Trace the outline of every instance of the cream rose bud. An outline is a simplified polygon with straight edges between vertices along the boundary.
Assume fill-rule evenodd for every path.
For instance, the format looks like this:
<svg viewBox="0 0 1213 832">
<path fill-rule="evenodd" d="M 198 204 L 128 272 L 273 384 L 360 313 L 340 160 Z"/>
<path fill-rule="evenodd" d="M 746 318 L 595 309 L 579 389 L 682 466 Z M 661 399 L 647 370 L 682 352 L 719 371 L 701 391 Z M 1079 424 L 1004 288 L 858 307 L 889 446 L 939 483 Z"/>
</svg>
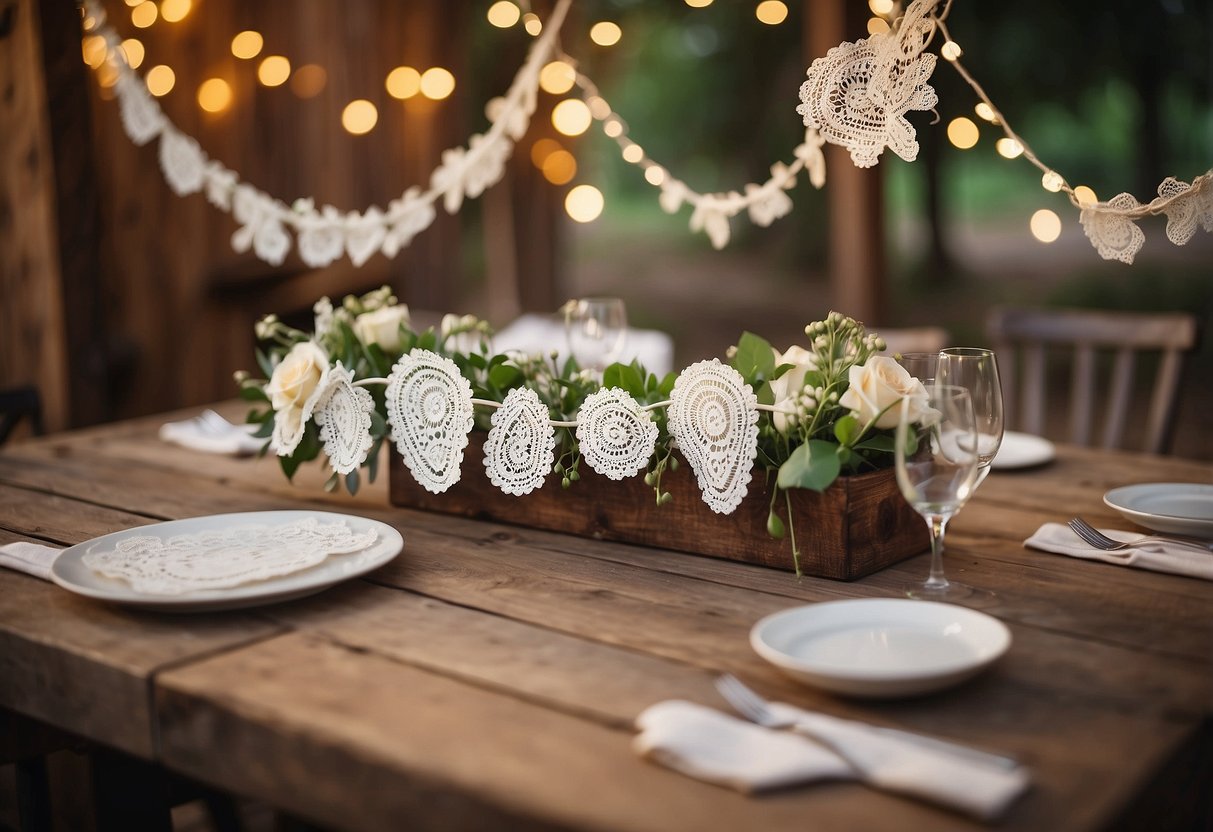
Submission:
<svg viewBox="0 0 1213 832">
<path fill-rule="evenodd" d="M 384 350 L 390 352 L 398 350 L 401 345 L 401 326 L 409 326 L 410 320 L 408 305 L 400 304 L 385 307 L 358 315 L 354 320 L 352 327 L 356 336 L 366 344 L 376 344 Z"/>
<path fill-rule="evenodd" d="M 848 387 L 839 400 L 839 405 L 852 411 L 861 422 L 866 423 L 881 414 L 875 422 L 875 427 L 883 429 L 896 427 L 900 416 L 900 408 L 896 405 L 903 398 L 910 397 L 909 414 L 913 422 L 919 421 L 927 409 L 927 394 L 922 382 L 910 375 L 907 370 L 889 356 L 872 356 L 864 365 L 852 365 L 849 370 Z"/>
<path fill-rule="evenodd" d="M 308 341 L 296 344 L 275 368 L 271 378 L 265 389 L 275 413 L 274 439 L 279 455 L 288 455 L 294 451 L 302 437 L 304 428 L 312 413 L 329 371 L 328 356 L 316 343 Z"/>
<path fill-rule="evenodd" d="M 776 430 L 785 435 L 794 425 L 794 420 L 789 419 L 789 413 L 779 411 L 791 411 L 795 408 L 800 392 L 804 385 L 805 374 L 816 367 L 816 359 L 813 353 L 801 347 L 793 345 L 783 355 L 776 352 L 775 363 L 777 367 L 784 364 L 794 365 L 778 378 L 770 382 L 774 396 L 776 411 L 773 415 L 773 420 Z"/>
</svg>

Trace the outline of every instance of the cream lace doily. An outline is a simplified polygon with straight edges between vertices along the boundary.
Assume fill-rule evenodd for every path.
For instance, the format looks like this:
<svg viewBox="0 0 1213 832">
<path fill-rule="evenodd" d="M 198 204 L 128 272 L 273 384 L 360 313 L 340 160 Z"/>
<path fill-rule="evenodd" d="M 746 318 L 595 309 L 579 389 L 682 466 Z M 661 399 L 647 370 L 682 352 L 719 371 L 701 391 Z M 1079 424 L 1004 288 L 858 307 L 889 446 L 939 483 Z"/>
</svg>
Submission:
<svg viewBox="0 0 1213 832">
<path fill-rule="evenodd" d="M 484 465 L 491 482 L 506 494 L 521 496 L 541 487 L 554 465 L 555 434 L 546 405 L 542 403 L 534 390 L 523 386 L 509 391 L 500 408 L 491 417 L 492 426 L 485 441 Z"/>
<path fill-rule="evenodd" d="M 715 359 L 694 364 L 684 370 L 675 383 L 668 412 L 669 425 L 678 447 L 695 472 L 703 500 L 715 513 L 731 514 L 745 497 L 751 477 L 752 464 L 757 452 L 758 416 L 756 396 L 739 372 Z"/>
<path fill-rule="evenodd" d="M 354 375 L 339 362 L 330 371 L 327 389 L 320 399 L 314 414 L 320 429 L 319 436 L 333 471 L 342 475 L 349 474 L 364 463 L 373 444 L 371 415 L 375 407 L 373 396 L 366 390 L 353 386 Z"/>
<path fill-rule="evenodd" d="M 1084 207 L 1080 214 L 1080 222 L 1087 236 L 1101 257 L 1105 259 L 1115 259 L 1130 265 L 1145 241 L 1144 234 L 1131 217 L 1113 213 L 1108 213 Z M 1107 206 L 1120 210 L 1131 211 L 1141 206 L 1130 193 L 1121 193 L 1107 202 Z"/>
<path fill-rule="evenodd" d="M 126 581 L 136 592 L 158 595 L 178 595 L 189 592 L 228 588 L 293 573 L 318 565 L 331 555 L 348 554 L 366 549 L 378 541 L 378 533 L 373 529 L 355 533 L 344 522 L 322 523 L 316 518 L 310 517 L 289 523 L 276 525 L 253 525 L 230 529 L 206 531 L 163 538 L 152 535 L 130 537 L 119 541 L 112 550 L 88 552 L 82 556 L 83 563 L 97 574 Z"/>
<path fill-rule="evenodd" d="M 594 471 L 613 480 L 617 480 L 636 475 L 653 455 L 658 434 L 658 428 L 649 415 L 630 394 L 619 388 L 603 388 L 586 398 L 580 410 L 576 435 L 583 458 Z"/>
<path fill-rule="evenodd" d="M 435 494 L 443 492 L 460 479 L 463 456 L 474 421 L 471 387 L 452 360 L 431 351 L 415 349 L 399 359 L 388 378 L 386 393 L 387 420 L 391 430 L 391 438 L 416 481 L 427 490 Z"/>
</svg>

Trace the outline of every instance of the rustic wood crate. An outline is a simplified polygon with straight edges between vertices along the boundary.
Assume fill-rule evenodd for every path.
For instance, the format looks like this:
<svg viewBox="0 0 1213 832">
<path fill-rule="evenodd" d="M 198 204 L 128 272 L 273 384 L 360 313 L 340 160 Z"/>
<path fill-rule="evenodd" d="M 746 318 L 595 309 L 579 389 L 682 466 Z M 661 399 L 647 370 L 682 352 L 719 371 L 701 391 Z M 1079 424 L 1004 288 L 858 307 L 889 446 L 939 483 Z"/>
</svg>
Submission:
<svg viewBox="0 0 1213 832">
<path fill-rule="evenodd" d="M 657 507 L 653 490 L 639 476 L 615 482 L 581 465 L 581 480 L 562 490 L 559 477 L 551 474 L 543 488 L 519 498 L 501 493 L 487 478 L 482 462 L 484 433 L 473 432 L 466 450 L 461 480 L 445 493 L 434 495 L 417 485 L 397 452 L 390 455 L 390 500 L 396 505 L 574 534 L 587 537 L 652 546 L 793 570 L 791 541 L 771 539 L 766 530 L 770 492 L 764 475 L 756 470 L 746 499 L 730 516 L 715 514 L 701 499 L 693 474 L 686 463 L 662 476 L 663 489 L 674 493 L 673 502 Z M 846 580 L 859 578 L 925 550 L 929 544 L 925 523 L 900 495 L 892 469 L 841 478 L 822 494 L 797 488 L 791 492 L 801 569 L 807 575 Z M 780 495 L 779 515 L 786 519 L 786 508 Z"/>
</svg>

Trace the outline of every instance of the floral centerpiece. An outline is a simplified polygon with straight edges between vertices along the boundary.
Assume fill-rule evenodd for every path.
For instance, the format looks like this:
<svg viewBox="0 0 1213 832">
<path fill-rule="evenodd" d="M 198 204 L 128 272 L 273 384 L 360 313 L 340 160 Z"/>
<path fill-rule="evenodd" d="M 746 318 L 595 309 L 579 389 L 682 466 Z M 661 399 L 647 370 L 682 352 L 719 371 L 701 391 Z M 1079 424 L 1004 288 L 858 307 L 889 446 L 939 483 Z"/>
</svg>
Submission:
<svg viewBox="0 0 1213 832">
<path fill-rule="evenodd" d="M 485 463 L 499 488 L 511 494 L 529 493 L 554 472 L 565 489 L 580 481 L 584 464 L 614 480 L 643 473 L 657 507 L 676 499 L 662 484 L 663 474 L 680 465 L 675 447 L 696 471 L 704 498 L 716 513 L 728 514 L 739 504 L 754 473 L 773 481 L 766 530 L 777 539 L 789 534 L 798 572 L 799 558 L 788 492 L 793 489 L 825 490 L 840 476 L 891 467 L 899 402 L 908 397 L 916 420 L 925 412 L 926 390 L 893 359 L 879 354 L 886 344 L 854 320 L 836 312 L 805 327 L 806 343 L 780 352 L 759 336 L 746 332 L 728 352 L 728 363 L 704 362 L 660 379 L 637 363 L 611 365 L 599 376 L 555 355 L 494 354 L 488 325 L 472 316 L 447 315 L 437 329 L 414 330 L 408 310 L 386 287 L 362 296 L 348 296 L 336 307 L 326 298 L 316 303 L 313 332 L 297 330 L 270 314 L 256 324 L 258 362 L 265 378 L 237 373 L 243 397 L 259 404 L 248 415 L 277 454 L 288 479 L 305 462 L 327 454 L 333 472 L 325 488 L 358 491 L 361 467 L 373 482 L 385 438 L 397 444 L 417 480 L 435 494 L 457 481 L 467 436 L 452 415 L 462 406 L 470 413 L 466 427 L 488 431 L 498 457 L 487 446 Z M 723 460 L 739 472 L 726 485 L 740 496 L 711 500 L 708 482 Z M 440 382 L 408 388 L 402 376 L 419 366 Z M 441 439 L 440 444 L 415 447 L 415 434 L 428 424 Z M 445 464 L 442 483 L 426 481 L 419 467 Z M 526 457 L 521 471 L 494 470 L 512 456 Z"/>
</svg>

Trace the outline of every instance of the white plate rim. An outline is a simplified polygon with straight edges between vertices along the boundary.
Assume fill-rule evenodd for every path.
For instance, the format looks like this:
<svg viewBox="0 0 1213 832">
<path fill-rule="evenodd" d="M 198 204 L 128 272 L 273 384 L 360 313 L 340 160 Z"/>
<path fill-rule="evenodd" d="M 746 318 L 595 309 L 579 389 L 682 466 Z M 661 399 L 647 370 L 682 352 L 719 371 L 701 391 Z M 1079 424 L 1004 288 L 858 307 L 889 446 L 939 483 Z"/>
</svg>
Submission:
<svg viewBox="0 0 1213 832">
<path fill-rule="evenodd" d="M 288 509 L 216 514 L 159 522 L 109 533 L 69 547 L 60 552 L 51 566 L 51 579 L 59 586 L 78 595 L 131 607 L 170 612 L 201 612 L 243 608 L 285 601 L 319 592 L 338 583 L 367 573 L 394 559 L 403 550 L 403 536 L 392 526 L 374 519 L 343 513 L 303 509 Z M 167 534 L 188 533 L 192 528 L 216 524 L 232 523 L 249 525 L 300 520 L 311 516 L 327 522 L 342 520 L 355 529 L 375 528 L 381 538 L 368 549 L 349 555 L 333 556 L 309 569 L 240 586 L 173 595 L 157 595 L 137 592 L 121 581 L 96 576 L 80 560 L 91 548 L 142 534 Z"/>
<path fill-rule="evenodd" d="M 786 609 L 771 614 L 758 621 L 751 630 L 751 646 L 761 657 L 781 668 L 843 683 L 857 683 L 874 686 L 887 685 L 890 690 L 919 685 L 936 679 L 965 678 L 998 660 L 1010 648 L 1012 640 L 1009 628 L 1001 621 L 985 613 L 951 604 L 919 600 L 892 598 L 866 598 L 823 602 Z M 811 619 L 838 609 L 865 610 L 875 612 L 886 610 L 903 611 L 908 618 L 922 620 L 930 616 L 959 617 L 989 629 L 995 637 L 986 654 L 968 659 L 925 668 L 917 672 L 898 669 L 887 671 L 848 668 L 811 662 L 784 652 L 766 639 L 767 631 L 790 618 L 805 617 Z"/>
<path fill-rule="evenodd" d="M 1186 482 L 1157 482 L 1132 484 L 1111 489 L 1103 495 L 1103 501 L 1106 505 L 1139 524 L 1156 530 L 1182 532 L 1187 531 L 1213 532 L 1213 519 L 1152 511 L 1146 511 L 1127 502 L 1138 495 L 1143 497 L 1169 492 L 1193 491 L 1208 494 L 1213 498 L 1213 484 Z"/>
<path fill-rule="evenodd" d="M 1013 431 L 1004 431 L 998 454 L 996 454 L 991 464 L 992 469 L 1010 470 L 1034 467 L 1053 461 L 1056 456 L 1056 448 L 1053 442 L 1038 435 Z M 1005 448 L 1014 446 L 1017 442 L 1020 446 L 1020 458 L 999 456 Z"/>
</svg>

